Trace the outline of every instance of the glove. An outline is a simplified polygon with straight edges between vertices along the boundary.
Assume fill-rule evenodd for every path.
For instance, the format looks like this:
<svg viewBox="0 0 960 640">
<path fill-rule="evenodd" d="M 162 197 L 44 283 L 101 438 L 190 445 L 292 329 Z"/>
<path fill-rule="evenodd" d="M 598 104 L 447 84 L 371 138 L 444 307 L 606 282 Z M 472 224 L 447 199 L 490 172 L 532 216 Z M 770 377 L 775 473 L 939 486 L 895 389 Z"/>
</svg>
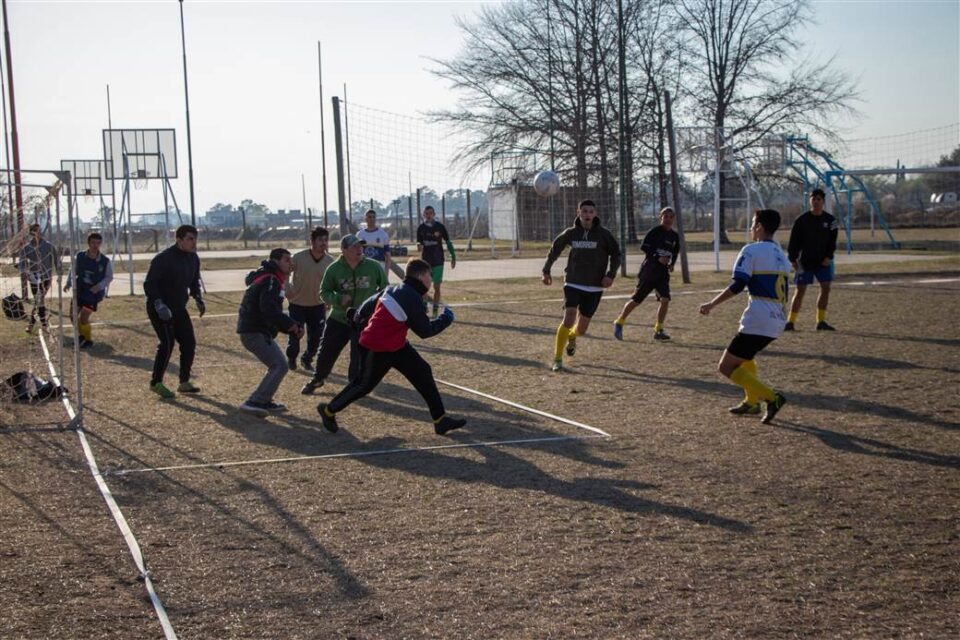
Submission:
<svg viewBox="0 0 960 640">
<path fill-rule="evenodd" d="M 206 311 L 206 308 L 204 300 L 198 296 L 194 298 L 195 300 L 199 315 L 202 319 Z"/>
<path fill-rule="evenodd" d="M 449 320 L 450 323 L 453 323 L 455 319 L 455 315 L 453 311 L 449 306 L 445 306 L 443 311 L 441 315 Z"/>
<path fill-rule="evenodd" d="M 72 286 L 70 282 L 68 281 L 63 288 L 64 293 L 65 292 L 69 292 L 71 290 Z"/>
<path fill-rule="evenodd" d="M 170 309 L 161 299 L 157 299 L 154 303 L 154 308 L 157 313 L 159 317 L 162 321 L 167 322 L 171 321 L 173 315 Z"/>
</svg>

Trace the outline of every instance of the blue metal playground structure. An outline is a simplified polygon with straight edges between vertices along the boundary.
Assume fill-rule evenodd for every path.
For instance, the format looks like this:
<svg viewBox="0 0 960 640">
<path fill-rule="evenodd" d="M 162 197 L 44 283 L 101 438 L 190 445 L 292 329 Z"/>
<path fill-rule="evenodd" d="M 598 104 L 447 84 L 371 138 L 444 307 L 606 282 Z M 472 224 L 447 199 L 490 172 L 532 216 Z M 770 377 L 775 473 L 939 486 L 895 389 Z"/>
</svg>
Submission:
<svg viewBox="0 0 960 640">
<path fill-rule="evenodd" d="M 837 218 L 842 221 L 846 237 L 846 251 L 851 254 L 853 247 L 852 237 L 853 205 L 854 194 L 860 193 L 871 208 L 874 216 L 888 236 L 892 247 L 896 249 L 900 247 L 882 215 L 879 205 L 871 192 L 860 177 L 850 174 L 834 160 L 828 153 L 817 148 L 811 144 L 807 136 L 784 136 L 784 161 L 785 169 L 793 169 L 804 181 L 804 203 L 813 188 L 821 188 L 833 196 Z M 841 194 L 846 194 L 845 216 L 841 198 Z"/>
</svg>

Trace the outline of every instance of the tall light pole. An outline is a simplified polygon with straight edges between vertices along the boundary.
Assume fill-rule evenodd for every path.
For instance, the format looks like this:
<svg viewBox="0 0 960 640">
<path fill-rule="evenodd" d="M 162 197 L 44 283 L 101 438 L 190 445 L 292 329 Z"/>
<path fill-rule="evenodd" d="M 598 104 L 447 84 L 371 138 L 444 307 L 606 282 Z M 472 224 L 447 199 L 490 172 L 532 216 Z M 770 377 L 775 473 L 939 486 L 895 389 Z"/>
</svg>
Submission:
<svg viewBox="0 0 960 640">
<path fill-rule="evenodd" d="M 185 98 L 186 112 L 187 141 L 188 159 L 188 170 L 190 197 L 191 213 L 191 224 L 195 226 L 196 222 L 196 212 L 194 190 L 194 182 L 192 158 L 192 146 L 190 116 L 188 84 L 187 77 L 187 67 L 183 4 L 184 0 L 179 0 L 181 34 L 183 58 L 183 67 Z"/>
<path fill-rule="evenodd" d="M 9 89 L 9 104 L 11 124 L 11 143 L 13 155 L 14 178 L 15 182 L 16 212 L 17 225 L 18 231 L 23 229 L 24 225 L 23 203 L 20 168 L 19 145 L 14 91 L 13 70 L 11 52 L 11 45 L 6 0 L 2 0 L 2 12 L 4 27 L 4 43 L 6 56 L 7 78 Z"/>
</svg>

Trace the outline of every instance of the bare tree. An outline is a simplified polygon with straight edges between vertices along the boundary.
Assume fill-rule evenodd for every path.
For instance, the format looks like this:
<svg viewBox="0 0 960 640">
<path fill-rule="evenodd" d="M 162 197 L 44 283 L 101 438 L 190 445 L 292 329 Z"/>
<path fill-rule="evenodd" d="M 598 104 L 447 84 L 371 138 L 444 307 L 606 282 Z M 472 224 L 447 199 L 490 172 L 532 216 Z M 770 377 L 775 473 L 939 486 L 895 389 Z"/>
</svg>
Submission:
<svg viewBox="0 0 960 640">
<path fill-rule="evenodd" d="M 685 55 L 685 75 L 692 84 L 693 115 L 704 123 L 717 128 L 723 140 L 735 139 L 739 148 L 749 147 L 773 131 L 800 126 L 818 133 L 828 133 L 827 122 L 838 114 L 855 114 L 852 103 L 857 97 L 854 80 L 834 67 L 833 58 L 819 64 L 797 58 L 800 46 L 796 33 L 811 22 L 810 0 L 676 0 L 677 13 L 688 37 Z M 724 215 L 724 185 L 721 181 L 721 204 L 720 219 L 721 241 L 727 244 Z"/>
</svg>

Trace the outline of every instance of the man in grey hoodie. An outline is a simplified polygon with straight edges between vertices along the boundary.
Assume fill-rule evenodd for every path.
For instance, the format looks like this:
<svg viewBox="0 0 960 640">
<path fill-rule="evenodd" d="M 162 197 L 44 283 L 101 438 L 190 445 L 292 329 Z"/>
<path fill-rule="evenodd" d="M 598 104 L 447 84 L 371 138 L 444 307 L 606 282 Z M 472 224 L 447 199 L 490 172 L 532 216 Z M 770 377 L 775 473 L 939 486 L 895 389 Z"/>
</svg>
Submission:
<svg viewBox="0 0 960 640">
<path fill-rule="evenodd" d="M 45 304 L 45 297 L 50 288 L 54 271 L 61 274 L 62 268 L 61 260 L 53 245 L 42 237 L 40 224 L 32 224 L 29 228 L 30 240 L 20 251 L 18 267 L 24 284 L 29 286 L 30 292 L 34 299 L 34 306 L 31 312 L 26 332 L 31 333 L 35 326 L 37 313 L 39 315 L 41 326 L 47 328 L 47 312 Z"/>
</svg>

